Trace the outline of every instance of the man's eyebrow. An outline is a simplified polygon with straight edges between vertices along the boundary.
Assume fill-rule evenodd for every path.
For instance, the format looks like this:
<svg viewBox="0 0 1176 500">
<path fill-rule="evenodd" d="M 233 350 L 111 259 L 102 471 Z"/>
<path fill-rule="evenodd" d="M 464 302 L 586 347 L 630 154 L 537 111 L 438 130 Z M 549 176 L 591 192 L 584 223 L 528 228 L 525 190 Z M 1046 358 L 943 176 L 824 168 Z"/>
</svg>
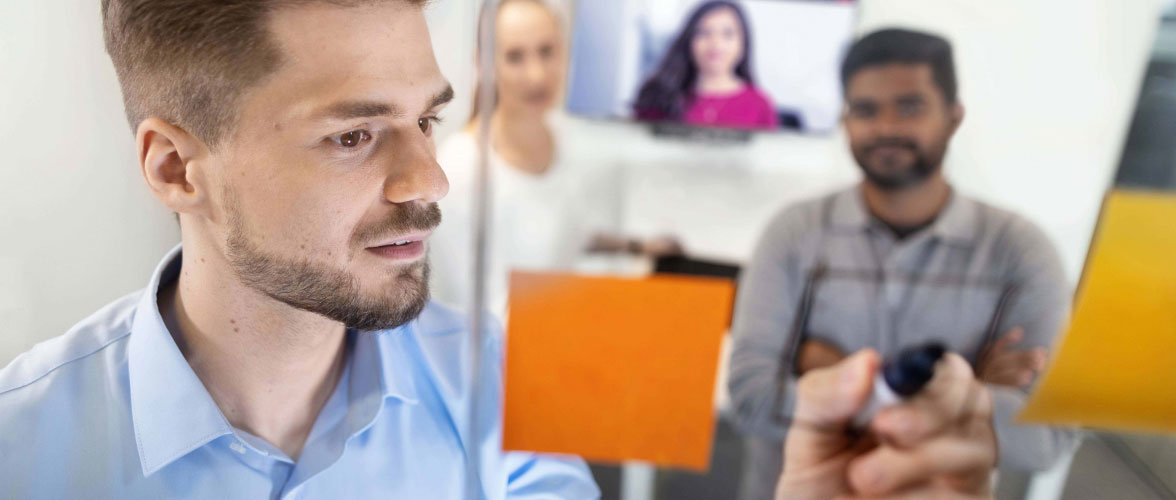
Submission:
<svg viewBox="0 0 1176 500">
<path fill-rule="evenodd" d="M 387 116 L 385 117 L 398 118 L 405 116 L 404 110 L 394 104 L 376 101 L 358 101 L 343 101 L 330 105 L 317 115 L 320 118 L 341 120 Z M 427 108 L 431 109 L 447 103 L 454 99 L 455 95 L 452 85 L 447 84 L 445 89 L 433 96 L 430 100 Z"/>
<path fill-rule="evenodd" d="M 343 101 L 330 105 L 317 115 L 321 118 L 343 120 L 383 116 L 400 117 L 405 113 L 397 107 L 387 103 L 372 101 Z"/>
<path fill-rule="evenodd" d="M 450 102 L 455 98 L 455 93 L 451 84 L 447 84 L 445 89 L 437 94 L 432 98 L 428 107 L 430 109 L 437 107 Z"/>
</svg>

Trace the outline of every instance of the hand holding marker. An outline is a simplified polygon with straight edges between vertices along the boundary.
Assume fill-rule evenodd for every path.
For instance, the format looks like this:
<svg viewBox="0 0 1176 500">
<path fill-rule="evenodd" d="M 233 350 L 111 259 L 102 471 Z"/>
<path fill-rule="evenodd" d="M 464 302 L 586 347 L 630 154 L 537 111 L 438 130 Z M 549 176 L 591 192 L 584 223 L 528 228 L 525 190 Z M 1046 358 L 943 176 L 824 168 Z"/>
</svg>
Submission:
<svg viewBox="0 0 1176 500">
<path fill-rule="evenodd" d="M 933 378 L 936 365 L 947 351 L 941 343 L 929 343 L 904 349 L 896 356 L 885 361 L 875 378 L 872 393 L 865 407 L 854 417 L 852 427 L 860 430 L 866 428 L 877 412 L 886 407 L 896 404 L 920 391 Z"/>
</svg>

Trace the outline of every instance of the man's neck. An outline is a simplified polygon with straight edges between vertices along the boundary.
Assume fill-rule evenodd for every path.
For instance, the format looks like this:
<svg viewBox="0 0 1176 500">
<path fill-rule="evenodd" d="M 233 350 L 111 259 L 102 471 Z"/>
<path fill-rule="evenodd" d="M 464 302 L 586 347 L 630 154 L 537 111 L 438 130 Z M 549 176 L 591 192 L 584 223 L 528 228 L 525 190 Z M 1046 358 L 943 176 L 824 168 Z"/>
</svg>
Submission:
<svg viewBox="0 0 1176 500">
<path fill-rule="evenodd" d="M 194 245 L 184 249 L 181 273 L 178 280 L 160 289 L 158 296 L 160 311 L 168 328 L 184 356 L 231 425 L 265 440 L 296 461 L 318 415 L 340 379 L 347 356 L 345 330 L 341 324 L 318 315 L 292 308 L 240 283 L 220 253 L 204 251 Z"/>
<path fill-rule="evenodd" d="M 867 181 L 862 182 L 862 192 L 868 211 L 875 217 L 889 226 L 897 228 L 906 228 L 923 226 L 936 219 L 950 198 L 952 190 L 940 172 L 938 170 L 922 183 L 899 190 L 884 189 Z"/>
</svg>

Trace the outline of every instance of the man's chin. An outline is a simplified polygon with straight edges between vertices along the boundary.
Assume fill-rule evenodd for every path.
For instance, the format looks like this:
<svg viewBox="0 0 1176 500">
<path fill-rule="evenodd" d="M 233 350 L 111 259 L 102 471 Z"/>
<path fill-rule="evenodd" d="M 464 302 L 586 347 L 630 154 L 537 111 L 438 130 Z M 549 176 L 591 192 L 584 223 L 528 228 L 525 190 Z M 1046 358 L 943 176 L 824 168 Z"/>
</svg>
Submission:
<svg viewBox="0 0 1176 500">
<path fill-rule="evenodd" d="M 391 275 L 383 275 L 379 281 L 360 285 L 360 296 L 356 302 L 367 309 L 367 314 L 353 315 L 343 320 L 348 327 L 359 330 L 385 330 L 400 326 L 416 318 L 426 306 L 430 296 L 428 283 L 429 273 L 427 261 L 423 260 L 410 264 Z"/>
<path fill-rule="evenodd" d="M 921 169 L 916 165 L 907 166 L 888 166 L 881 168 L 875 166 L 861 168 L 868 182 L 879 189 L 890 191 L 899 191 L 913 188 L 921 185 L 929 179 L 932 172 Z"/>
<path fill-rule="evenodd" d="M 342 322 L 349 328 L 362 331 L 373 331 L 393 329 L 410 322 L 418 317 L 428 303 L 429 295 L 427 284 L 414 283 L 408 286 L 404 284 L 393 285 L 382 291 L 364 296 L 352 304 L 356 306 L 350 310 L 339 310 L 340 315 L 332 318 Z"/>
<path fill-rule="evenodd" d="M 427 260 L 421 259 L 390 272 L 386 269 L 374 270 L 352 270 L 349 279 L 342 279 L 346 274 L 334 276 L 337 281 L 323 280 L 323 276 L 302 276 L 307 280 L 333 284 L 331 286 L 319 287 L 308 295 L 296 296 L 285 295 L 273 297 L 297 308 L 312 312 L 341 323 L 349 329 L 361 331 L 377 331 L 397 328 L 417 318 L 427 304 L 429 297 Z"/>
</svg>

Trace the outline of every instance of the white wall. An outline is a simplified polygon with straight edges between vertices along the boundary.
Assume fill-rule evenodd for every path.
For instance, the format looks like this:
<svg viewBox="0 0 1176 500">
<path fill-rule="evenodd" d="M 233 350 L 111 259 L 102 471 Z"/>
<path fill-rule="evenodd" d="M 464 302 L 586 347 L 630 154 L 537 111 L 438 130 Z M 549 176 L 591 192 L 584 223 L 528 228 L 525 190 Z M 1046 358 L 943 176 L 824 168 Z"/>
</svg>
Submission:
<svg viewBox="0 0 1176 500">
<path fill-rule="evenodd" d="M 98 0 L 59 0 L 50 4 L 36 0 L 4 0 L 0 8 L 0 215 L 0 365 L 36 342 L 65 332 L 71 325 L 111 300 L 145 285 L 161 254 L 179 240 L 175 220 L 144 188 L 136 166 L 133 138 L 123 113 L 120 94 L 112 66 L 103 50 Z"/>
<path fill-rule="evenodd" d="M 179 239 L 174 220 L 142 187 L 114 73 L 102 48 L 97 0 L 59 0 L 51 6 L 38 0 L 3 0 L 0 7 L 0 235 L 0 366 L 41 340 L 57 335 L 107 302 L 143 286 L 161 254 Z M 1019 211 L 1041 224 L 1060 246 L 1072 278 L 1077 278 L 1101 194 L 1115 166 L 1156 22 L 1156 2 L 1144 0 L 864 0 L 861 19 L 863 30 L 891 24 L 925 27 L 948 34 L 956 43 L 964 99 L 969 113 L 949 156 L 948 173 L 962 190 Z M 636 232 L 679 232 L 689 247 L 704 254 L 736 259 L 746 257 L 766 218 L 782 204 L 847 182 L 857 177 L 842 138 L 770 137 L 736 149 L 653 140 L 637 127 L 584 123 L 580 135 L 623 153 L 632 171 L 627 225 Z M 440 64 L 460 94 L 440 134 L 460 128 L 468 111 L 475 7 L 473 0 L 435 0 L 428 12 Z"/>
</svg>

